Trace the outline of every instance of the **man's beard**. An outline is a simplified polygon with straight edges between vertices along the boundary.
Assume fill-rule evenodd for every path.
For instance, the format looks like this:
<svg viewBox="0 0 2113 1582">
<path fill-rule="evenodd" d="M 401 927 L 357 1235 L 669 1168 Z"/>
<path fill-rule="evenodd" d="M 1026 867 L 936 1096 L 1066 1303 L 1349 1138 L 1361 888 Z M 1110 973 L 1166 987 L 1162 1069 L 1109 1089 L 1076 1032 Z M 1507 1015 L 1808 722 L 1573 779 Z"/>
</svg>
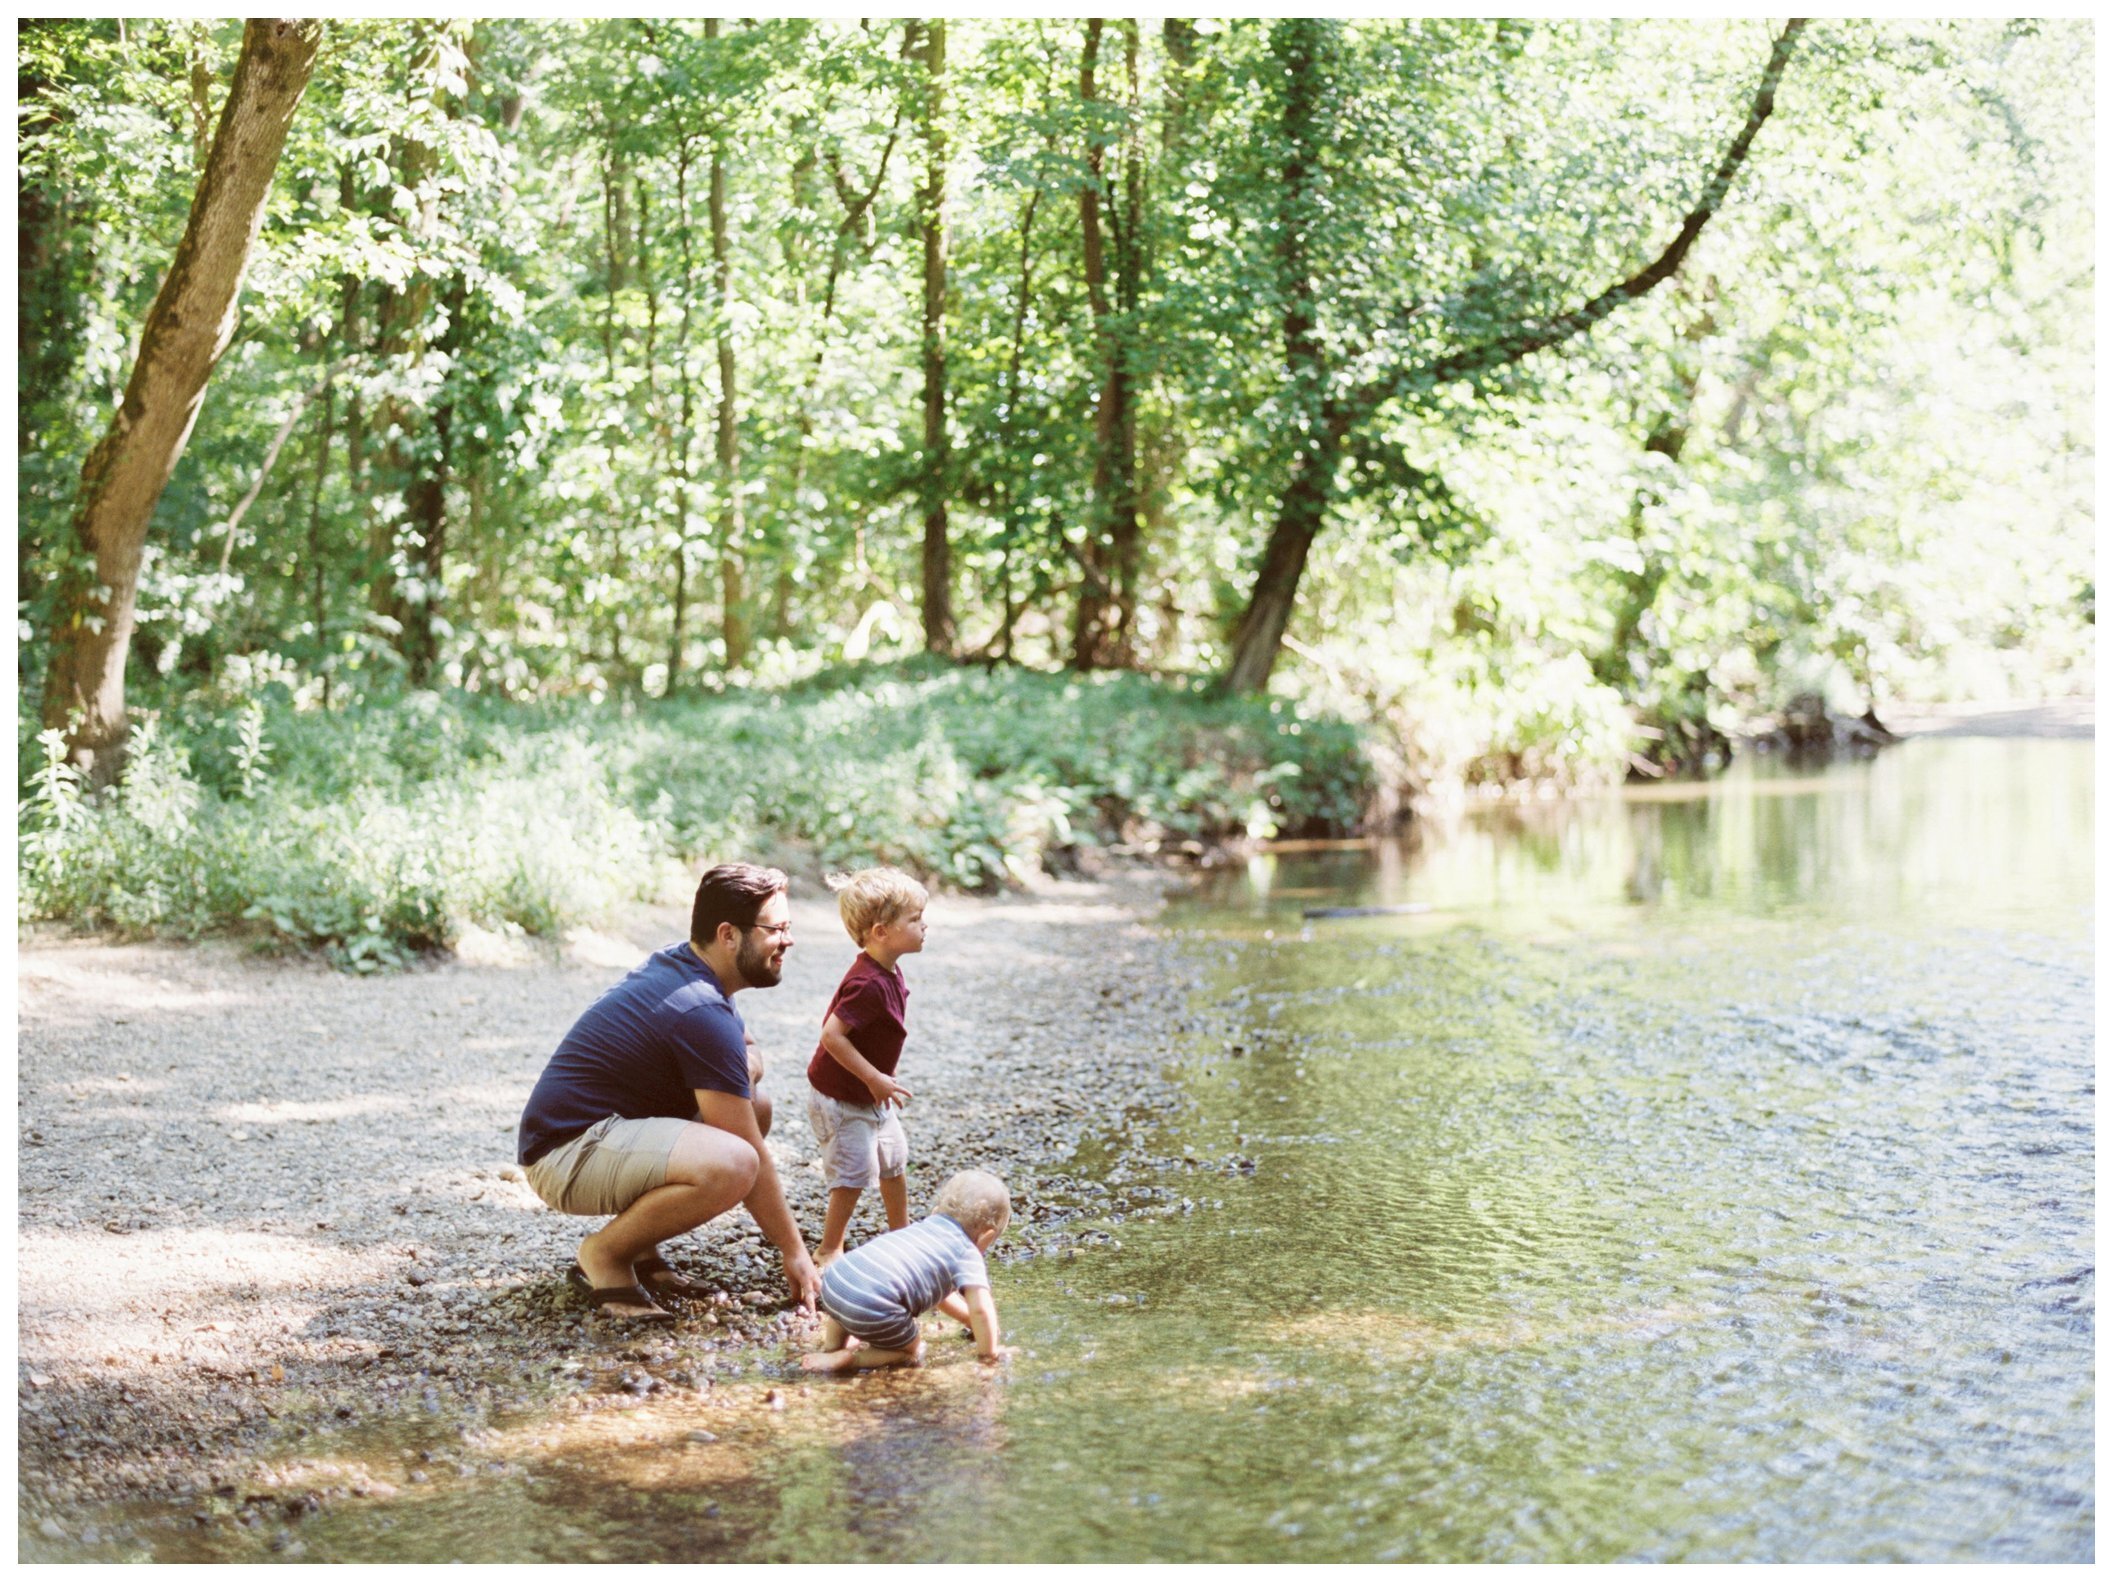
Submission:
<svg viewBox="0 0 2113 1582">
<path fill-rule="evenodd" d="M 751 936 L 745 936 L 735 958 L 735 969 L 745 985 L 751 987 L 773 987 L 781 981 L 782 971 L 771 959 L 777 948 L 776 939 L 759 946 Z"/>
</svg>

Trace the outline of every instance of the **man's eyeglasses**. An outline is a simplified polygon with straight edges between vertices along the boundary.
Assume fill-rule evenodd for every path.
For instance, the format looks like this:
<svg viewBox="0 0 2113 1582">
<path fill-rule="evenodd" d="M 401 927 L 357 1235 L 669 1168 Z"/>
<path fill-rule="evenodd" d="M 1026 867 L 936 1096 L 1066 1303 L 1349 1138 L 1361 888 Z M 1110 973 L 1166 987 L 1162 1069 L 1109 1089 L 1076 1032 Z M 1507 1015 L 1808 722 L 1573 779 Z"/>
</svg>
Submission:
<svg viewBox="0 0 2113 1582">
<path fill-rule="evenodd" d="M 752 930 L 758 930 L 767 932 L 779 939 L 790 939 L 793 926 L 789 921 L 781 923 L 771 924 L 763 924 L 759 923 L 751 925 Z"/>
</svg>

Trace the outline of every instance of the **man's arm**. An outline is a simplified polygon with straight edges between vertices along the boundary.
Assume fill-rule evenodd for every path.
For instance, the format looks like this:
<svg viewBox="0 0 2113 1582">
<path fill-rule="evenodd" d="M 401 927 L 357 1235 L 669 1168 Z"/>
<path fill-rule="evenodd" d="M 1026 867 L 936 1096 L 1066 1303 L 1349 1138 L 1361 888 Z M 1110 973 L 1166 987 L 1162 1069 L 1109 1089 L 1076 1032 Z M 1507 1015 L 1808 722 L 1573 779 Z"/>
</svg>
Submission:
<svg viewBox="0 0 2113 1582">
<path fill-rule="evenodd" d="M 891 1102 L 899 1106 L 913 1094 L 892 1077 L 879 1071 L 852 1044 L 846 1027 L 833 1012 L 826 1020 L 820 1041 L 825 1051 L 842 1067 L 867 1087 L 877 1105 L 885 1106 Z"/>
<path fill-rule="evenodd" d="M 795 1219 L 786 1203 L 770 1152 L 757 1125 L 751 1100 L 715 1090 L 695 1089 L 700 1120 L 741 1138 L 754 1148 L 759 1162 L 755 1181 L 743 1205 L 764 1235 L 781 1253 L 788 1285 L 803 1311 L 813 1313 L 820 1282 Z"/>
</svg>

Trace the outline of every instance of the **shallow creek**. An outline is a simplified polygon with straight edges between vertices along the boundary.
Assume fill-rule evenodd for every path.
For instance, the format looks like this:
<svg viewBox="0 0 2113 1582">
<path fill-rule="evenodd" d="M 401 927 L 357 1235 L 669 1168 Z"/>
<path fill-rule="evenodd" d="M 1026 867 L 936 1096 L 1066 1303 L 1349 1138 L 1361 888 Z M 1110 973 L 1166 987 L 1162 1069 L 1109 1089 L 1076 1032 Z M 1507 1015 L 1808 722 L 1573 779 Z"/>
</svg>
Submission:
<svg viewBox="0 0 2113 1582">
<path fill-rule="evenodd" d="M 1717 782 L 1478 814 L 1417 844 L 1267 855 L 1201 885 L 1165 922 L 1207 973 L 1173 1129 L 1121 1123 L 1075 1167 L 1107 1188 L 1108 1213 L 1065 1252 L 999 1264 L 997 1305 L 1022 1357 L 990 1374 L 948 1337 L 921 1372 L 810 1382 L 768 1362 L 698 1399 L 500 1427 L 392 1500 L 335 1502 L 300 1525 L 303 1559 L 2084 1561 L 2094 1556 L 2092 755 L 2089 741 L 1915 740 L 1872 761 L 1804 771 L 1749 760 Z M 1414 905 L 1428 912 L 1307 920 L 1307 908 Z"/>
</svg>

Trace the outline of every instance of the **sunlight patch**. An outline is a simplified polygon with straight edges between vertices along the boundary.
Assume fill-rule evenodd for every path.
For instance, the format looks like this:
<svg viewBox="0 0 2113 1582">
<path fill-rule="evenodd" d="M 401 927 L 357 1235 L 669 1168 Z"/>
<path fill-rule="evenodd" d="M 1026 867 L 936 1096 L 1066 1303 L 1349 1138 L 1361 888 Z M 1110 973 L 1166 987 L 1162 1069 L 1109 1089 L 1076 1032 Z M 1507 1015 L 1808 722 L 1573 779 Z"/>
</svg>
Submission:
<svg viewBox="0 0 2113 1582">
<path fill-rule="evenodd" d="M 250 1124 L 308 1124 L 399 1112 L 407 1108 L 407 1102 L 401 1098 L 383 1094 L 335 1100 L 250 1102 L 221 1106 L 212 1113 L 223 1121 Z"/>
</svg>

